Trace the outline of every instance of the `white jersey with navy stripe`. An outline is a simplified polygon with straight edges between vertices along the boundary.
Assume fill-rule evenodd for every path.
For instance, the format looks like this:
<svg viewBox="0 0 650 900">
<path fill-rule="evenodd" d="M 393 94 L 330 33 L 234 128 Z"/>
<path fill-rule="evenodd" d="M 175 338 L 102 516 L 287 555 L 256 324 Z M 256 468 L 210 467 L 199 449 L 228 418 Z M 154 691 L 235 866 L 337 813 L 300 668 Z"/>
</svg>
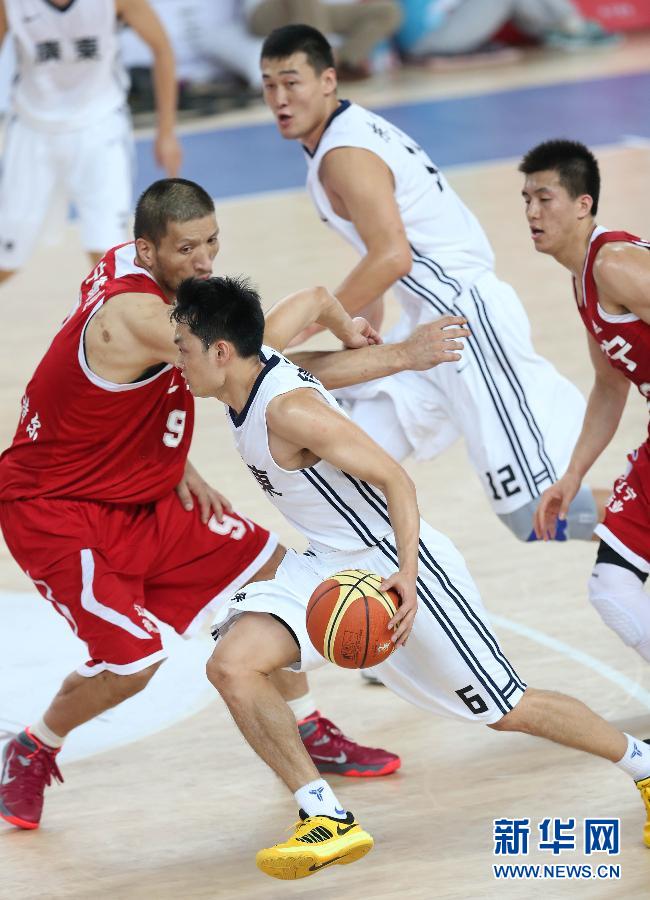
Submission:
<svg viewBox="0 0 650 900">
<path fill-rule="evenodd" d="M 278 352 L 268 347 L 262 347 L 262 356 L 265 366 L 254 385 L 246 405 L 240 414 L 228 409 L 228 419 L 234 434 L 236 445 L 244 461 L 270 500 L 282 513 L 310 542 L 310 546 L 319 551 L 352 550 L 377 545 L 391 530 L 384 498 L 377 490 L 364 482 L 345 473 L 323 460 L 305 469 L 287 470 L 276 464 L 269 449 L 266 413 L 267 406 L 274 398 L 292 391 L 308 388 L 316 391 L 343 416 L 336 401 L 312 374 L 297 367 Z"/>
<path fill-rule="evenodd" d="M 410 246 L 413 263 L 410 272 L 391 288 L 403 307 L 403 316 L 385 337 L 387 341 L 404 339 L 416 325 L 448 314 L 466 317 L 471 333 L 459 362 L 443 364 L 425 372 L 404 372 L 336 392 L 354 420 L 385 447 L 384 436 L 393 432 L 398 438 L 397 459 L 404 459 L 409 450 L 422 460 L 437 456 L 460 436 L 465 439 L 471 462 L 496 513 L 504 516 L 532 502 L 565 471 L 580 430 L 585 404 L 580 392 L 535 351 L 525 310 L 511 286 L 499 280 L 493 272 L 493 254 L 483 230 L 424 151 L 415 142 L 388 121 L 362 107 L 343 101 L 330 119 L 312 156 L 308 152 L 308 189 L 322 218 L 363 254 L 367 251 L 354 225 L 335 214 L 319 178 L 319 167 L 326 153 L 338 147 L 359 147 L 373 152 L 387 164 L 395 180 L 395 196 Z M 381 417 L 376 416 L 375 399 L 383 398 Z"/>
<path fill-rule="evenodd" d="M 98 121 L 125 105 L 128 80 L 121 62 L 117 31 L 115 0 L 72 0 L 64 7 L 59 7 L 47 0 L 4 0 L 9 30 L 15 43 L 17 68 L 12 97 L 13 108 L 22 118 L 34 127 L 52 130 L 77 130 Z"/>
<path fill-rule="evenodd" d="M 306 671 L 323 665 L 325 661 L 312 644 L 306 629 L 306 604 L 317 586 L 337 571 L 351 569 L 374 572 L 386 578 L 399 569 L 396 538 L 391 530 L 384 496 L 369 485 L 322 461 L 306 469 L 290 471 L 277 466 L 269 451 L 266 410 L 272 399 L 291 391 L 312 387 L 332 406 L 336 402 L 312 376 L 265 346 L 261 355 L 264 365 L 240 414 L 228 411 L 238 449 L 256 480 L 285 517 L 311 541 L 304 555 L 288 550 L 272 581 L 256 581 L 239 590 L 218 612 L 213 633 L 218 640 L 240 616 L 249 612 L 271 614 L 286 624 L 298 644 L 300 660 L 294 667 Z M 476 587 L 459 552 L 448 539 L 421 520 L 416 585 L 419 608 L 407 646 L 399 649 L 377 668 L 384 683 L 397 694 L 420 707 L 444 715 L 493 724 L 515 707 L 526 687 L 499 646 Z"/>
<path fill-rule="evenodd" d="M 357 147 L 373 152 L 389 167 L 395 181 L 395 197 L 412 252 L 413 268 L 393 289 L 405 312 L 409 329 L 440 315 L 429 295 L 433 294 L 441 304 L 451 305 L 458 296 L 484 274 L 493 270 L 494 256 L 486 235 L 473 213 L 465 206 L 427 154 L 413 139 L 382 117 L 356 104 L 342 101 L 330 120 L 313 155 L 305 149 L 308 169 L 307 188 L 322 219 L 365 255 L 366 248 L 354 224 L 335 213 L 319 178 L 319 168 L 326 154 L 337 147 Z"/>
</svg>

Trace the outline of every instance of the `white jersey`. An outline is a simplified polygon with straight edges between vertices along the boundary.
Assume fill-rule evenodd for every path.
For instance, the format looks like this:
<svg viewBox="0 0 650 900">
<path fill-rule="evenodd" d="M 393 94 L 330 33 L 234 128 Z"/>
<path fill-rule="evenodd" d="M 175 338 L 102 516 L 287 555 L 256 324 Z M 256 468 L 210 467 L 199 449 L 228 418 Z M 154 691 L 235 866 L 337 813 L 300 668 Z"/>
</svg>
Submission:
<svg viewBox="0 0 650 900">
<path fill-rule="evenodd" d="M 119 56 L 115 0 L 71 0 L 66 7 L 58 7 L 47 0 L 4 0 L 9 28 L 15 43 L 17 68 L 12 97 L 14 111 L 33 127 L 55 131 L 81 129 L 109 115 L 125 104 L 128 81 Z"/>
<path fill-rule="evenodd" d="M 355 226 L 335 213 L 319 179 L 319 167 L 325 155 L 336 147 L 355 147 L 367 149 L 384 161 L 391 171 L 395 182 L 395 195 L 412 253 L 413 265 L 410 273 L 392 287 L 407 316 L 405 332 L 419 324 L 449 312 L 456 298 L 484 274 L 493 270 L 494 256 L 487 238 L 475 216 L 469 211 L 425 152 L 414 140 L 382 117 L 348 101 L 342 101 L 330 119 L 314 153 L 305 150 L 308 168 L 307 188 L 322 219 L 338 232 L 362 254 L 366 254 L 366 248 Z"/>
<path fill-rule="evenodd" d="M 240 455 L 270 500 L 296 529 L 305 535 L 316 552 L 329 552 L 333 550 L 356 550 L 377 545 L 391 530 L 383 495 L 366 483 L 345 473 L 323 460 L 305 469 L 285 470 L 274 461 L 269 448 L 266 414 L 267 405 L 276 397 L 298 389 L 310 388 L 316 391 L 343 416 L 336 401 L 312 374 L 296 366 L 276 351 L 263 346 L 261 356 L 266 365 L 256 380 L 244 409 L 238 414 L 229 408 L 228 417 Z"/>
<path fill-rule="evenodd" d="M 300 369 L 271 348 L 262 347 L 261 359 L 265 363 L 240 414 L 228 412 L 237 447 L 256 480 L 285 517 L 311 540 L 309 549 L 301 555 L 289 548 L 272 581 L 255 581 L 240 589 L 218 610 L 213 635 L 219 641 L 240 616 L 251 612 L 271 615 L 285 623 L 296 640 L 300 657 L 291 667 L 306 671 L 326 664 L 307 634 L 306 611 L 309 598 L 320 583 L 339 571 L 348 569 L 374 572 L 386 579 L 400 568 L 396 540 L 389 524 L 384 496 L 366 483 L 321 460 L 312 467 L 290 471 L 277 466 L 269 451 L 266 409 L 273 398 L 295 390 L 312 388 L 334 407 L 336 401 L 310 373 Z M 421 520 L 418 547 L 418 611 L 408 643 L 377 667 L 383 683 L 400 696 L 422 708 L 441 714 L 491 725 L 515 707 L 526 687 L 498 646 L 477 589 L 462 558 L 450 540 Z M 359 636 L 350 632 L 342 640 L 354 645 Z"/>
</svg>

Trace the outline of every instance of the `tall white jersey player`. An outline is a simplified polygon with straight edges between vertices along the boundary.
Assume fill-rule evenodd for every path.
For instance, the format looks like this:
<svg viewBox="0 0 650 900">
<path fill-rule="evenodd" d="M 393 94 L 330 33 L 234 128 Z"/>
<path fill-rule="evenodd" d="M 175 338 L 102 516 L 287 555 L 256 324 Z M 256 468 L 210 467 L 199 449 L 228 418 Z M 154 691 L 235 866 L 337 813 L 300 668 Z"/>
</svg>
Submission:
<svg viewBox="0 0 650 900">
<path fill-rule="evenodd" d="M 125 241 L 132 204 L 132 173 L 133 142 L 127 104 L 128 79 L 120 61 L 117 27 L 118 17 L 134 29 L 152 49 L 158 118 L 155 147 L 156 159 L 169 176 L 177 176 L 182 154 L 174 133 L 176 109 L 176 83 L 173 56 L 167 36 L 147 0 L 0 0 L 0 45 L 8 32 L 13 38 L 16 51 L 16 71 L 5 138 L 0 183 L 0 282 L 26 263 L 42 227 L 56 190 L 65 189 L 65 200 L 74 202 L 79 218 L 83 245 L 95 266 L 107 248 Z"/>
<path fill-rule="evenodd" d="M 321 218 L 359 251 L 363 258 L 334 292 L 351 315 L 365 311 L 390 287 L 401 304 L 403 315 L 386 340 L 395 340 L 418 324 L 449 313 L 465 316 L 472 333 L 462 362 L 423 373 L 404 373 L 342 392 L 352 418 L 400 461 L 410 454 L 422 459 L 434 457 L 463 435 L 469 457 L 495 512 L 521 540 L 534 539 L 533 514 L 542 492 L 565 470 L 581 426 L 586 404 L 580 392 L 533 348 L 527 316 L 514 290 L 495 276 L 493 251 L 481 226 L 421 147 L 386 119 L 336 96 L 336 77 L 329 44 L 319 32 L 305 26 L 290 26 L 271 32 L 262 49 L 262 69 L 266 101 L 275 116 L 282 137 L 302 141 L 308 168 L 307 188 Z M 576 498 L 557 537 L 590 539 L 599 515 L 592 490 L 585 488 Z"/>
</svg>

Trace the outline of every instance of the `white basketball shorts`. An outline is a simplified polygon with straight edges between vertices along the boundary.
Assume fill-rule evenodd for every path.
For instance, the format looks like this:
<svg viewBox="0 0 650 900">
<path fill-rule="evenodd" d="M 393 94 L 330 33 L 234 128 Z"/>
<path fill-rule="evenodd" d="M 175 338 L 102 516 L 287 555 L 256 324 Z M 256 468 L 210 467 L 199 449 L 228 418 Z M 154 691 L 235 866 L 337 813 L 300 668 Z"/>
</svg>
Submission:
<svg viewBox="0 0 650 900">
<path fill-rule="evenodd" d="M 492 631 L 481 598 L 462 557 L 450 540 L 423 521 L 421 525 L 418 586 L 419 608 L 409 640 L 375 669 L 384 684 L 400 696 L 417 706 L 440 715 L 488 724 L 496 722 L 511 710 L 523 695 L 525 685 L 502 652 Z M 249 584 L 220 609 L 213 633 L 222 637 L 240 615 L 246 612 L 270 613 L 285 622 L 299 643 L 300 661 L 294 668 L 300 671 L 307 671 L 327 664 L 311 643 L 306 628 L 306 609 L 309 598 L 318 584 L 336 572 L 346 569 L 361 569 L 387 576 L 398 569 L 394 537 L 391 533 L 377 547 L 315 555 L 288 551 L 273 580 Z"/>
<path fill-rule="evenodd" d="M 579 390 L 533 349 L 528 318 L 513 288 L 487 273 L 454 301 L 427 307 L 419 321 L 431 320 L 446 314 L 466 316 L 471 331 L 460 361 L 442 364 L 425 372 L 405 372 L 335 392 L 354 421 L 384 447 L 386 434 L 393 434 L 398 457 L 409 446 L 417 459 L 433 459 L 462 435 L 471 462 L 497 515 L 509 513 L 534 500 L 551 484 L 564 474 L 581 428 L 586 404 Z M 402 339 L 411 328 L 402 320 L 386 339 Z M 382 398 L 382 416 L 376 416 L 375 399 Z M 397 438 L 400 432 L 409 444 Z"/>
<path fill-rule="evenodd" d="M 75 131 L 55 132 L 38 130 L 15 115 L 10 117 L 7 127 L 0 179 L 0 268 L 10 270 L 19 268 L 27 261 L 39 236 L 55 193 L 62 193 L 67 201 L 73 203 L 79 218 L 83 247 L 89 251 L 102 252 L 128 239 L 128 220 L 131 210 L 133 186 L 133 142 L 130 121 L 126 110 L 118 110 L 97 122 Z"/>
</svg>

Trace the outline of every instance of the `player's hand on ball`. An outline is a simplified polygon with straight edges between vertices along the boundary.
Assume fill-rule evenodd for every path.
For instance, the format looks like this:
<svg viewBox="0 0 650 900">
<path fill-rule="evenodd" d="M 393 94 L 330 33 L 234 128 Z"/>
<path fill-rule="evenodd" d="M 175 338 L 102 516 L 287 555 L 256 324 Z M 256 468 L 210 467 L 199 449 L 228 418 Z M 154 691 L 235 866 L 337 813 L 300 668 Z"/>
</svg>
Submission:
<svg viewBox="0 0 650 900">
<path fill-rule="evenodd" d="M 416 580 L 417 574 L 411 575 L 401 570 L 382 582 L 380 586 L 381 591 L 395 590 L 398 594 L 401 601 L 396 613 L 388 624 L 388 628 L 393 632 L 391 639 L 397 647 L 404 645 L 409 637 L 418 608 L 418 601 L 416 587 Z"/>
<path fill-rule="evenodd" d="M 461 339 L 471 335 L 466 318 L 455 316 L 445 316 L 435 321 L 420 326 L 402 343 L 407 356 L 408 368 L 414 370 L 426 370 L 445 362 L 460 360 L 464 345 Z"/>
<path fill-rule="evenodd" d="M 213 513 L 216 517 L 218 522 L 222 521 L 224 512 L 233 510 L 230 501 L 218 491 L 210 486 L 199 474 L 192 464 L 187 460 L 183 477 L 176 489 L 177 495 L 184 508 L 189 511 L 194 508 L 194 497 L 198 501 L 203 524 L 207 524 Z"/>
<path fill-rule="evenodd" d="M 542 495 L 534 516 L 534 527 L 537 538 L 548 541 L 555 538 L 558 520 L 565 520 L 571 503 L 580 488 L 581 480 L 568 471 L 560 480 L 546 489 Z"/>
<path fill-rule="evenodd" d="M 383 342 L 379 332 L 375 330 L 365 318 L 361 317 L 355 317 L 351 320 L 351 324 L 348 332 L 343 339 L 344 346 L 349 349 L 357 349 L 364 346 L 381 344 Z"/>
</svg>

